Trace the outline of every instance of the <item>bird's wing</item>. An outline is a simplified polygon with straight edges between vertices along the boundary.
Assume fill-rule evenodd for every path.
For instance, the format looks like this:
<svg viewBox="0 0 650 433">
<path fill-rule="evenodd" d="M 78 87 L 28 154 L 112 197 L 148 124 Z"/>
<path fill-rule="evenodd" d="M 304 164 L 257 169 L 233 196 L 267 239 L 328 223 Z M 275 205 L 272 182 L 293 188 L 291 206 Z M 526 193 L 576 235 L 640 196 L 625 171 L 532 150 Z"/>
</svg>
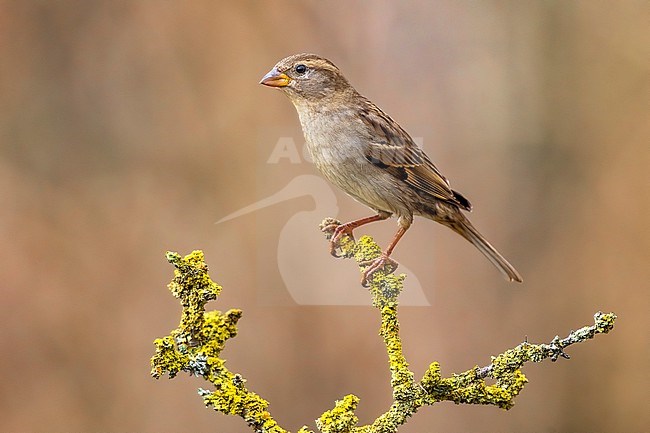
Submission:
<svg viewBox="0 0 650 433">
<path fill-rule="evenodd" d="M 452 202 L 468 210 L 471 206 L 468 201 L 461 195 L 451 189 L 448 180 L 442 175 L 422 149 L 416 145 L 408 134 L 394 121 L 373 104 L 368 101 L 366 106 L 361 110 L 361 116 L 369 129 L 369 138 L 365 152 L 366 159 L 375 165 L 385 169 L 414 188 L 421 190 L 441 200 Z"/>
</svg>

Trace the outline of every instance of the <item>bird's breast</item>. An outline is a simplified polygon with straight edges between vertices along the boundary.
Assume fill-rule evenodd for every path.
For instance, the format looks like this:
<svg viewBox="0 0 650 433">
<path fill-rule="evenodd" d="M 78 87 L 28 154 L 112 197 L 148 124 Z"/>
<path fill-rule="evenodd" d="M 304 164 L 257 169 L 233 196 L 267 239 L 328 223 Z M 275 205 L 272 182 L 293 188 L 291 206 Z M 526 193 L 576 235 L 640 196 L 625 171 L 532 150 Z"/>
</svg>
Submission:
<svg viewBox="0 0 650 433">
<path fill-rule="evenodd" d="M 311 160 L 321 173 L 332 183 L 362 203 L 371 208 L 399 214 L 409 213 L 402 202 L 399 192 L 394 187 L 395 179 L 383 170 L 373 165 L 366 159 L 365 150 L 369 139 L 360 122 L 353 116 L 346 112 L 303 112 L 299 111 L 301 123 L 307 147 Z"/>
<path fill-rule="evenodd" d="M 299 110 L 298 112 L 309 153 L 313 162 L 319 167 L 343 162 L 349 159 L 357 158 L 361 153 L 361 147 L 358 139 L 358 135 L 351 126 L 345 113 L 322 109 L 317 111 L 313 110 Z"/>
</svg>

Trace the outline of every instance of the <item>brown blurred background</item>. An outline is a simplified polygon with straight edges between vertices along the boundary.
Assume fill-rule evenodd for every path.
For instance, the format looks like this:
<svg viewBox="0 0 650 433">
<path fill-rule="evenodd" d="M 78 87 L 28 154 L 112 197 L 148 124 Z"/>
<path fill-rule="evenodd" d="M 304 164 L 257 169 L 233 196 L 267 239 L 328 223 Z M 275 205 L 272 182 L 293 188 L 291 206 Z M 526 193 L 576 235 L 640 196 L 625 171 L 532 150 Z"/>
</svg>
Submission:
<svg viewBox="0 0 650 433">
<path fill-rule="evenodd" d="M 0 1 L 0 201 L 1 283 L 0 430 L 8 432 L 248 432 L 242 420 L 206 410 L 195 390 L 206 383 L 184 375 L 172 381 L 149 378 L 152 339 L 165 335 L 178 324 L 180 308 L 165 287 L 173 274 L 163 252 L 204 249 L 214 279 L 226 288 L 213 309 L 243 308 L 239 336 L 223 352 L 231 369 L 246 376 L 249 386 L 271 402 L 271 412 L 284 427 L 294 430 L 312 421 L 348 392 L 360 396 L 360 421 L 367 424 L 390 405 L 386 355 L 378 334 L 378 313 L 367 306 L 299 306 L 290 295 L 277 260 L 280 253 L 308 289 L 322 294 L 348 280 L 349 291 L 360 291 L 354 263 L 332 259 L 318 230 L 320 196 L 300 195 L 225 223 L 213 224 L 230 213 L 277 193 L 298 176 L 316 173 L 304 160 L 267 163 L 281 136 L 303 145 L 296 115 L 286 97 L 256 84 L 279 58 L 308 50 L 333 59 L 355 86 L 415 135 L 455 187 L 474 202 L 473 221 L 525 276 L 523 286 L 509 284 L 467 243 L 435 223 L 419 219 L 396 250 L 395 258 L 416 274 L 430 307 L 403 307 L 401 317 L 405 353 L 418 377 L 433 359 L 441 362 L 444 374 L 465 370 L 524 340 L 542 342 L 591 322 L 594 311 L 614 311 L 620 316 L 614 333 L 570 349 L 572 360 L 526 366 L 529 383 L 512 410 L 445 404 L 422 409 L 400 432 L 647 432 L 650 227 L 647 1 L 463 1 L 405 2 L 27 1 Z M 346 220 L 370 214 L 361 205 L 337 192 L 339 218 Z M 365 229 L 385 246 L 395 229 L 394 220 Z M 296 214 L 302 220 L 290 225 L 281 247 L 280 234 Z"/>
</svg>

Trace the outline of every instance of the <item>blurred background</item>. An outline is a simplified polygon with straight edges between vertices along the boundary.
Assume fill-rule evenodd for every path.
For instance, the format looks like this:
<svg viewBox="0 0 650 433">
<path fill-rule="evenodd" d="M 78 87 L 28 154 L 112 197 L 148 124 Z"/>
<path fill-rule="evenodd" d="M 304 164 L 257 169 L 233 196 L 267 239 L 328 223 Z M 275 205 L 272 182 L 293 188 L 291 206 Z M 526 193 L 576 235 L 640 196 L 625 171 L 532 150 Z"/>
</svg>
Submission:
<svg viewBox="0 0 650 433">
<path fill-rule="evenodd" d="M 348 220 L 371 214 L 364 207 L 322 183 L 302 153 L 303 141 L 295 111 L 284 96 L 257 83 L 280 58 L 298 52 L 316 52 L 334 61 L 361 93 L 369 97 L 419 140 L 440 169 L 474 205 L 472 220 L 525 277 L 522 285 L 507 283 L 473 247 L 444 227 L 419 218 L 395 251 L 395 258 L 410 271 L 405 305 L 400 315 L 405 353 L 417 378 L 436 359 L 446 375 L 489 363 L 489 357 L 523 341 L 544 342 L 591 322 L 596 310 L 613 311 L 620 315 L 614 333 L 569 349 L 572 359 L 525 366 L 530 382 L 511 411 L 446 403 L 421 409 L 399 432 L 643 432 L 650 424 L 647 408 L 650 254 L 648 2 L 644 1 L 452 1 L 414 2 L 254 1 L 0 1 L 0 181 L 1 343 L 0 430 L 10 432 L 248 432 L 243 420 L 206 410 L 195 390 L 207 383 L 186 376 L 156 381 L 149 376 L 152 341 L 177 327 L 181 308 L 165 287 L 174 273 L 163 253 L 204 249 L 213 279 L 224 286 L 223 296 L 208 309 L 243 308 L 240 333 L 223 352 L 231 369 L 244 375 L 250 387 L 271 402 L 270 410 L 283 427 L 294 430 L 312 421 L 348 392 L 361 397 L 358 414 L 363 424 L 371 421 L 390 406 L 389 374 L 376 311 L 365 305 L 355 263 L 333 259 L 316 225 L 328 215 Z M 392 219 L 360 230 L 386 245 L 397 227 Z M 258 210 L 218 224 L 214 222 L 256 202 Z"/>
</svg>

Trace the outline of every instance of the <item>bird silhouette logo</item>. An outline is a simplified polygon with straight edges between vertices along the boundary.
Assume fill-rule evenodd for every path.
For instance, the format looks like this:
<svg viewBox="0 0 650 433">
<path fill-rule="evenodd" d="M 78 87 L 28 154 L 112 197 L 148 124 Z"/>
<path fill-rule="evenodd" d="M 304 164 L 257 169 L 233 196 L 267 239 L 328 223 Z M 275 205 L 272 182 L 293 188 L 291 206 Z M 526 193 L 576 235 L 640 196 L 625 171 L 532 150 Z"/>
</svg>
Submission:
<svg viewBox="0 0 650 433">
<path fill-rule="evenodd" d="M 298 175 L 290 180 L 288 184 L 274 194 L 242 208 L 220 219 L 216 224 L 222 224 L 244 216 L 287 201 L 301 197 L 308 196 L 313 199 L 314 205 L 312 209 L 298 211 L 288 219 L 280 231 L 277 248 L 277 264 L 280 275 L 292 299 L 299 305 L 345 305 L 350 306 L 369 305 L 367 291 L 357 284 L 350 283 L 358 281 L 358 271 L 355 266 L 344 266 L 339 260 L 333 260 L 323 240 L 323 235 L 315 228 L 322 219 L 328 216 L 336 217 L 339 211 L 336 194 L 326 181 L 315 175 Z M 400 299 L 400 306 L 429 306 L 430 304 L 417 277 L 405 265 L 400 265 L 400 270 L 408 274 L 405 284 L 405 290 Z"/>
</svg>

